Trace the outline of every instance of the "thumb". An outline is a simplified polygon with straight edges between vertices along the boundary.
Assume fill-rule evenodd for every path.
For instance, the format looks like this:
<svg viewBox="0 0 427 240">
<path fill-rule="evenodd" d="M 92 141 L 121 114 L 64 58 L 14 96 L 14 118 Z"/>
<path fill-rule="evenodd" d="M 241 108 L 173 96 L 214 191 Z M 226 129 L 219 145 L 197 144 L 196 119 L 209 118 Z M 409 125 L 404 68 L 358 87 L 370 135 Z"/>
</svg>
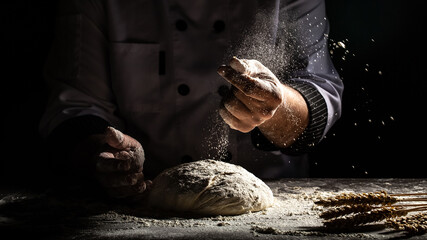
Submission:
<svg viewBox="0 0 427 240">
<path fill-rule="evenodd" d="M 253 68 L 251 66 L 248 61 L 249 60 L 244 59 L 240 59 L 234 56 L 230 61 L 229 66 L 238 72 L 242 74 L 246 74 L 250 76 L 252 73 Z"/>
<path fill-rule="evenodd" d="M 110 126 L 106 128 L 105 135 L 105 140 L 107 144 L 114 148 L 121 150 L 134 147 L 138 147 L 139 145 L 138 141 L 129 136 L 124 134 L 120 131 Z"/>
</svg>

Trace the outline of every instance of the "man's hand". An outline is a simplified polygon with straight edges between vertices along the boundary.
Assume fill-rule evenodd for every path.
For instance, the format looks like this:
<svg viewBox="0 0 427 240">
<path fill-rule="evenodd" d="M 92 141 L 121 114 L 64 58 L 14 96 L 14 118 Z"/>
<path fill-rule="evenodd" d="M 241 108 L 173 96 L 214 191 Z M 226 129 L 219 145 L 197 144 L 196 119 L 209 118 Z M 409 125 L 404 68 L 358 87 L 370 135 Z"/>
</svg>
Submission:
<svg viewBox="0 0 427 240">
<path fill-rule="evenodd" d="M 219 113 L 225 122 L 232 128 L 245 133 L 251 131 L 257 126 L 263 135 L 274 144 L 282 148 L 290 146 L 304 130 L 307 126 L 309 121 L 309 113 L 307 104 L 303 96 L 296 90 L 291 87 L 281 83 L 274 74 L 257 60 L 247 60 L 234 57 L 230 62 L 228 66 L 222 66 L 218 68 L 218 73 L 231 84 L 231 93 L 224 98 L 220 107 Z"/>
<path fill-rule="evenodd" d="M 256 60 L 252 60 L 240 59 L 233 57 L 228 66 L 220 66 L 217 72 L 232 85 L 230 94 L 223 100 L 219 113 L 226 123 L 232 128 L 247 133 L 271 118 L 282 103 L 284 99 L 284 87 L 282 84 L 271 71 Z"/>
<path fill-rule="evenodd" d="M 107 191 L 111 196 L 119 198 L 128 197 L 144 192 L 151 183 L 150 181 L 144 181 L 144 177 L 142 172 L 145 159 L 143 148 L 139 142 L 133 138 L 111 127 L 108 127 L 103 137 L 106 144 L 99 155 L 95 156 L 96 172 L 96 177 L 99 182 Z"/>
<path fill-rule="evenodd" d="M 142 171 L 145 158 L 143 149 L 140 143 L 133 138 L 112 127 L 108 127 L 104 133 L 92 135 L 87 138 L 78 144 L 70 160 L 73 167 L 77 171 L 84 172 L 95 179 L 108 194 L 115 198 L 123 198 L 132 197 L 144 192 L 151 185 L 151 181 L 144 181 L 144 177 Z"/>
</svg>

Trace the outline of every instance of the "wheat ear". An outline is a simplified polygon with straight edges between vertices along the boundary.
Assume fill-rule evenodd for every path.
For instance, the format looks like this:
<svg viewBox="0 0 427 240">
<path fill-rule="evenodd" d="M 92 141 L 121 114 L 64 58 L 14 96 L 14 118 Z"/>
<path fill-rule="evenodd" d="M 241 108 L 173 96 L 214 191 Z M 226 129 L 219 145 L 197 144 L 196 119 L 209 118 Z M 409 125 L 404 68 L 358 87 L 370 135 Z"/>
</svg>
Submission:
<svg viewBox="0 0 427 240">
<path fill-rule="evenodd" d="M 372 210 L 374 207 L 370 205 L 366 204 L 358 204 L 354 205 L 348 205 L 332 208 L 326 211 L 322 212 L 319 216 L 324 219 L 326 220 L 339 217 L 345 215 L 352 214 L 350 213 L 355 213 L 366 212 Z"/>
<path fill-rule="evenodd" d="M 331 197 L 317 201 L 315 203 L 322 206 L 327 207 L 345 205 L 363 204 L 380 205 L 390 205 L 397 202 L 397 198 L 389 195 L 386 191 L 380 191 L 382 192 L 366 193 L 343 193 L 333 197 Z"/>
<path fill-rule="evenodd" d="M 367 212 L 363 212 L 352 215 L 347 216 L 340 218 L 336 218 L 324 222 L 324 225 L 329 228 L 337 228 L 341 229 L 350 228 L 360 225 L 375 222 L 381 221 L 388 218 L 396 217 L 406 215 L 407 211 L 399 209 L 401 208 L 390 207 L 384 207 L 376 209 Z"/>
<path fill-rule="evenodd" d="M 405 216 L 392 219 L 387 219 L 386 224 L 390 227 L 400 231 L 405 231 L 410 235 L 418 235 L 422 234 L 427 233 L 427 213 L 420 213 L 410 216 Z"/>
</svg>

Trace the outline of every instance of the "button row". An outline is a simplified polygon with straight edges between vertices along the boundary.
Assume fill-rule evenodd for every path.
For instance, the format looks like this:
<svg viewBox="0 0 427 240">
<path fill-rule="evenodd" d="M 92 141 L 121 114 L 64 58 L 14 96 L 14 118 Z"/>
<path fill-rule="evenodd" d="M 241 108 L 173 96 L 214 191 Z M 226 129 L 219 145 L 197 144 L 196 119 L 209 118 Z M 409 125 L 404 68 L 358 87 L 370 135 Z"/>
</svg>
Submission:
<svg viewBox="0 0 427 240">
<path fill-rule="evenodd" d="M 224 21 L 220 20 L 216 20 L 218 21 L 215 21 L 212 27 L 213 27 L 214 32 L 219 33 L 223 32 L 224 31 L 226 26 Z M 187 22 L 181 19 L 180 19 L 176 21 L 175 24 L 176 29 L 180 31 L 185 31 L 188 27 L 188 26 Z"/>
</svg>

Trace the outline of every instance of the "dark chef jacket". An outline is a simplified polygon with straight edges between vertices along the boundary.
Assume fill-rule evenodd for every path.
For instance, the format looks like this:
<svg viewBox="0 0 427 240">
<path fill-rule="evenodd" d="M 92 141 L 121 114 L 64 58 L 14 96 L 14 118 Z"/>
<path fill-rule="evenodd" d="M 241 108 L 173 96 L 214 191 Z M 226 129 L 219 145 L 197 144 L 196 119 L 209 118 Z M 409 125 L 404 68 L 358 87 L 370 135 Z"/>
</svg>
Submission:
<svg viewBox="0 0 427 240">
<path fill-rule="evenodd" d="M 65 0 L 59 3 L 56 33 L 50 56 L 46 65 L 46 78 L 50 91 L 50 99 L 40 125 L 41 132 L 45 137 L 62 136 L 72 139 L 103 131 L 106 125 L 112 125 L 139 140 L 145 150 L 146 158 L 144 174 L 154 176 L 163 169 L 184 162 L 208 158 L 217 158 L 243 166 L 260 177 L 289 177 L 306 176 L 308 168 L 305 152 L 317 144 L 341 115 L 341 101 L 343 85 L 330 59 L 327 40 L 329 24 L 325 15 L 324 1 L 316 0 L 261 1 L 251 0 L 183 1 L 175 0 Z M 218 106 L 229 85 L 215 72 L 218 66 L 227 62 L 234 55 L 243 58 L 254 58 L 260 60 L 276 74 L 280 80 L 301 92 L 308 103 L 311 116 L 309 127 L 291 148 L 277 148 L 270 144 L 257 129 L 245 134 L 229 129 L 218 116 Z"/>
</svg>

